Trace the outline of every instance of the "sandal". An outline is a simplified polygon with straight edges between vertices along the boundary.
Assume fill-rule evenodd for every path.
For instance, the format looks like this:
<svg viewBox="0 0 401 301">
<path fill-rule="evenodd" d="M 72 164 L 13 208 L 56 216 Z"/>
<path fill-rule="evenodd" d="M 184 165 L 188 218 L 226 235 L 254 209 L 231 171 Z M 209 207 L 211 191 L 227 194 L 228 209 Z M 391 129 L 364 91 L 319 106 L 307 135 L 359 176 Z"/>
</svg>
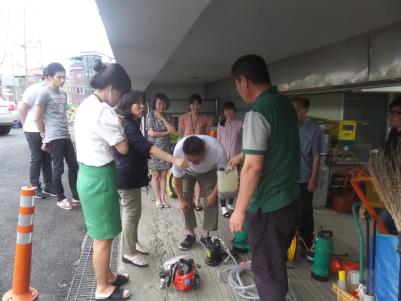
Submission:
<svg viewBox="0 0 401 301">
<path fill-rule="evenodd" d="M 195 205 L 194 208 L 196 211 L 202 211 L 203 209 L 203 207 L 199 205 Z"/>
<path fill-rule="evenodd" d="M 122 262 L 133 265 L 139 267 L 147 267 L 148 265 L 148 263 L 144 257 L 140 254 L 136 254 L 132 256 L 129 256 L 129 258 L 125 257 L 128 255 L 123 255 L 122 258 Z"/>
<path fill-rule="evenodd" d="M 163 208 L 163 203 L 160 201 L 156 200 L 155 204 L 157 208 Z"/>
<path fill-rule="evenodd" d="M 129 277 L 128 274 L 117 274 L 116 280 L 112 283 L 112 285 L 117 286 L 122 286 L 128 282 L 129 281 Z"/>
<path fill-rule="evenodd" d="M 112 300 L 119 301 L 126 300 L 130 298 L 131 294 L 129 291 L 118 286 L 115 286 L 114 290 L 113 291 L 109 296 L 104 298 L 99 296 L 100 294 L 95 293 L 95 299 L 96 301 L 107 300 Z"/>
</svg>

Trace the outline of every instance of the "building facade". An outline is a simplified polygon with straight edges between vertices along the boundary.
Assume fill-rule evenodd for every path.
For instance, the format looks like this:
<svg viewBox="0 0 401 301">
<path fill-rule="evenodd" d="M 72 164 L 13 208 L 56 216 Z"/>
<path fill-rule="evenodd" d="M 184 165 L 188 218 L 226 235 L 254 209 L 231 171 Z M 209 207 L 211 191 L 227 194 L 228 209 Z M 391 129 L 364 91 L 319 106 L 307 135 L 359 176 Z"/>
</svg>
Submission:
<svg viewBox="0 0 401 301">
<path fill-rule="evenodd" d="M 73 106 L 79 106 L 80 103 L 91 94 L 93 93 L 93 89 L 90 86 L 90 81 L 96 72 L 94 71 L 93 67 L 96 60 L 99 59 L 106 62 L 112 62 L 115 60 L 98 52 L 83 51 L 77 56 L 70 58 L 71 64 L 69 68 L 69 74 L 71 97 L 71 102 Z"/>
</svg>

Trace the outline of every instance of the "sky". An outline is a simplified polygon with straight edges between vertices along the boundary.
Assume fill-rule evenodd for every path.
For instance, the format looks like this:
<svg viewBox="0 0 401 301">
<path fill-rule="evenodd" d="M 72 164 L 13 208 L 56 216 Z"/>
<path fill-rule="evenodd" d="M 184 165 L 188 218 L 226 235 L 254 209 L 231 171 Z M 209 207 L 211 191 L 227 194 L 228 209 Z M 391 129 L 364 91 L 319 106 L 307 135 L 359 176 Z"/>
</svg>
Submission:
<svg viewBox="0 0 401 301">
<path fill-rule="evenodd" d="M 103 24 L 99 15 L 95 0 L 0 0 L 0 74 L 15 75 L 24 75 L 25 63 L 23 47 L 24 43 L 24 3 L 25 5 L 25 19 L 26 23 L 25 38 L 27 48 L 27 63 L 28 69 L 43 66 L 55 61 L 67 64 L 69 57 L 77 55 L 81 51 L 97 51 L 109 56 L 113 56 Z"/>
</svg>

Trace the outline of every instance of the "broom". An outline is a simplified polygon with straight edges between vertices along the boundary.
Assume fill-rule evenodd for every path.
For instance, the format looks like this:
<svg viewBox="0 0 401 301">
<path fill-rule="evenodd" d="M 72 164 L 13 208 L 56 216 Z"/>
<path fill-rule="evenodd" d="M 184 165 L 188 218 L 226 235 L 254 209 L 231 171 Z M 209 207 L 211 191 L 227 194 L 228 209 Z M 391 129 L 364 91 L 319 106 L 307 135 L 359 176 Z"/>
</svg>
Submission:
<svg viewBox="0 0 401 301">
<path fill-rule="evenodd" d="M 399 241 L 397 251 L 401 260 L 401 143 L 398 143 L 398 146 L 391 151 L 391 153 L 386 153 L 382 150 L 372 152 L 369 161 L 369 171 L 372 177 L 372 181 L 382 202 L 387 210 L 388 210 L 394 221 L 397 229 Z M 400 268 L 398 296 L 398 301 L 401 301 L 401 266 Z"/>
</svg>

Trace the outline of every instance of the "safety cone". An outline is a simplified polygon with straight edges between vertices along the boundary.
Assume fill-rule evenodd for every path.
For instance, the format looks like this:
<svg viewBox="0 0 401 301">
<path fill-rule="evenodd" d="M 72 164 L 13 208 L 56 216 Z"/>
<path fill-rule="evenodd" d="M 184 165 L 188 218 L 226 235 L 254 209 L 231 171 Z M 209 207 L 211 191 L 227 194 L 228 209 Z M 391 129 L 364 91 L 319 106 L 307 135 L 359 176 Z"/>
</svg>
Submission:
<svg viewBox="0 0 401 301">
<path fill-rule="evenodd" d="M 22 187 L 20 193 L 20 201 L 19 216 L 17 230 L 17 238 L 13 277 L 13 285 L 12 289 L 4 294 L 1 301 L 29 301 L 37 299 L 38 295 L 38 290 L 34 288 L 30 287 L 31 259 L 32 251 L 32 236 L 33 228 L 34 206 L 34 196 L 36 189 L 35 187 Z"/>
</svg>

